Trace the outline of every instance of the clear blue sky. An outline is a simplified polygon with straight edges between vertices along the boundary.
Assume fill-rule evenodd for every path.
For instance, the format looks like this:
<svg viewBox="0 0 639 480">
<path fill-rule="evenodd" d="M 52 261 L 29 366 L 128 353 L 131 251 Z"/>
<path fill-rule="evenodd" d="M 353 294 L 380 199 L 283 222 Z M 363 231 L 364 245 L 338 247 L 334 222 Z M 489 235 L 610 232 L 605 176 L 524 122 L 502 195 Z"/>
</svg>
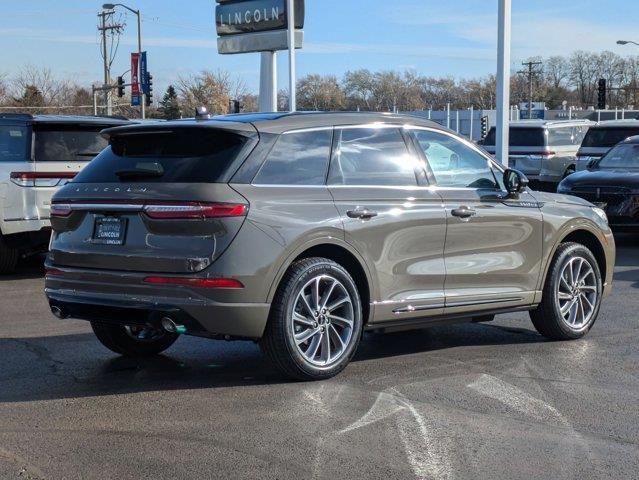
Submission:
<svg viewBox="0 0 639 480">
<path fill-rule="evenodd" d="M 306 44 L 298 59 L 300 75 L 313 72 L 341 74 L 350 69 L 411 69 L 426 75 L 464 77 L 480 76 L 495 72 L 497 0 L 307 0 Z M 47 66 L 59 77 L 69 77 L 87 85 L 101 78 L 101 60 L 98 49 L 97 18 L 102 2 L 87 0 L 4 0 L 0 24 L 0 73 L 11 75 L 24 63 Z M 577 49 L 598 51 L 608 49 L 621 54 L 639 53 L 639 47 L 614 45 L 616 40 L 622 37 L 639 41 L 639 1 L 632 0 L 513 0 L 513 65 L 530 56 L 565 54 Z M 259 54 L 224 56 L 217 54 L 214 25 L 214 0 L 125 0 L 128 5 L 142 10 L 144 43 L 149 53 L 149 64 L 159 91 L 178 77 L 204 69 L 225 69 L 243 77 L 251 90 L 258 90 Z M 128 24 L 113 70 L 114 75 L 128 69 L 128 53 L 136 48 L 135 17 L 129 14 L 126 18 Z M 284 87 L 286 76 L 285 55 L 280 55 L 280 82 Z"/>
</svg>

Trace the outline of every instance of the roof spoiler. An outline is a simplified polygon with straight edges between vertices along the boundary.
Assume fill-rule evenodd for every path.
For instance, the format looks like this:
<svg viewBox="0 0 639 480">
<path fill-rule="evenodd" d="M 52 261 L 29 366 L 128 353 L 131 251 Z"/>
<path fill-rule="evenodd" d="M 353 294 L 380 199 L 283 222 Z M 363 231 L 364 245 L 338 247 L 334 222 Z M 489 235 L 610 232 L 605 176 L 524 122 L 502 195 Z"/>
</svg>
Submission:
<svg viewBox="0 0 639 480">
<path fill-rule="evenodd" d="M 27 113 L 0 113 L 0 118 L 5 119 L 17 119 L 30 120 L 34 118 L 35 117 L 31 114 Z"/>
</svg>

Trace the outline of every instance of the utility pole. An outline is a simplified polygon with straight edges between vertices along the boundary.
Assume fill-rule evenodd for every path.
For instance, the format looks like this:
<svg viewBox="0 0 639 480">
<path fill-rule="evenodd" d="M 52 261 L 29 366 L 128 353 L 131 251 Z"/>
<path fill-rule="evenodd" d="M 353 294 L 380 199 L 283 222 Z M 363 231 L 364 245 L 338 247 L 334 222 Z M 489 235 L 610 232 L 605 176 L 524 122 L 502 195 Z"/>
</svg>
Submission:
<svg viewBox="0 0 639 480">
<path fill-rule="evenodd" d="M 110 70 L 112 60 L 110 50 L 107 45 L 107 32 L 115 32 L 119 33 L 124 25 L 118 24 L 107 24 L 114 12 L 112 11 L 103 11 L 97 14 L 100 19 L 100 25 L 97 27 L 101 34 L 102 51 L 102 55 L 104 63 L 104 82 L 103 87 L 105 104 L 107 105 L 107 115 L 112 115 L 111 85 Z"/>
<path fill-rule="evenodd" d="M 535 67 L 542 65 L 542 61 L 529 61 L 527 62 L 523 62 L 522 65 L 527 67 L 527 71 L 519 71 L 518 74 L 524 74 L 528 76 L 529 90 L 528 113 L 528 119 L 530 120 L 532 117 L 533 90 L 533 84 L 534 76 L 538 74 L 539 72 L 535 70 Z"/>
</svg>

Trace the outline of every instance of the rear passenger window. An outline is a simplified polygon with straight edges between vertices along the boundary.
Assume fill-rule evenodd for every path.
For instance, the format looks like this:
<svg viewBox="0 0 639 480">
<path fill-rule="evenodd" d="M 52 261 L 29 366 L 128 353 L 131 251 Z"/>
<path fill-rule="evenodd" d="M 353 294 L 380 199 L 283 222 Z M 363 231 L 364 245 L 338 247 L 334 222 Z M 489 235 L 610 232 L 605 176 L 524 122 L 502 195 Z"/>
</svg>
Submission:
<svg viewBox="0 0 639 480">
<path fill-rule="evenodd" d="M 282 134 L 253 182 L 257 185 L 324 185 L 330 154 L 332 139 L 332 130 L 321 130 L 323 131 L 299 132 Z"/>
<path fill-rule="evenodd" d="M 415 160 L 409 153 L 403 137 L 399 129 L 389 128 L 356 128 L 352 129 L 335 130 L 339 138 L 339 146 L 334 157 L 329 178 L 329 183 L 335 185 L 412 186 L 417 184 L 415 173 Z"/>
<path fill-rule="evenodd" d="M 560 128 L 552 128 L 548 130 L 548 144 L 552 146 L 568 146 L 576 144 L 574 133 L 574 127 L 562 127 Z"/>
</svg>

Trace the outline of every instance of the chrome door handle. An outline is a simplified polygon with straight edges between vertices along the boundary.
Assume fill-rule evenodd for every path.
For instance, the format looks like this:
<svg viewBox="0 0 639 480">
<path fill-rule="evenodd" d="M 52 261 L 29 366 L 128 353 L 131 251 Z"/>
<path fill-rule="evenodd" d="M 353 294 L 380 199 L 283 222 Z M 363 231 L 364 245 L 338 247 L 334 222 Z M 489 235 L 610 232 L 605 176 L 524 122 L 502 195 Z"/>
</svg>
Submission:
<svg viewBox="0 0 639 480">
<path fill-rule="evenodd" d="M 362 219 L 367 220 L 377 216 L 379 214 L 376 212 L 368 209 L 364 209 L 356 208 L 358 209 L 346 211 L 346 213 L 349 218 L 358 219 Z"/>
<path fill-rule="evenodd" d="M 451 213 L 454 216 L 463 219 L 467 219 L 476 215 L 477 213 L 475 210 L 465 206 L 461 206 L 461 207 L 452 210 Z"/>
</svg>

